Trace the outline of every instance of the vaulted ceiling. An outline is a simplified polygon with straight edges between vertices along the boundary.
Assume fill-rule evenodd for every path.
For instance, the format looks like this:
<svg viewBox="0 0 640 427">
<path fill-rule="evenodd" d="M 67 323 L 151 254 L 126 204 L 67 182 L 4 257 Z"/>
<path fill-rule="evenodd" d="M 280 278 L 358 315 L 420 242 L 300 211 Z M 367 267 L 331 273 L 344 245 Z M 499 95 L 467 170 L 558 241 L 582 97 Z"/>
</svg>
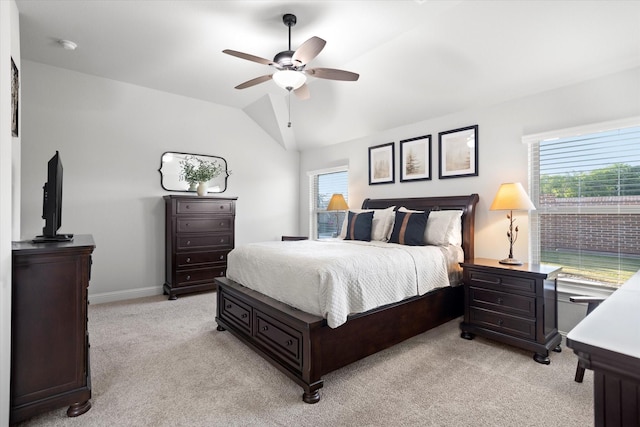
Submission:
<svg viewBox="0 0 640 427">
<path fill-rule="evenodd" d="M 635 67 L 640 66 L 640 1 L 474 1 L 397 0 L 387 1 L 271 1 L 37 0 L 16 0 L 20 12 L 21 58 L 242 109 L 287 149 L 304 149 L 355 139 L 381 131 L 475 107 L 502 102 Z M 240 91 L 233 88 L 240 83 L 275 70 L 268 66 L 222 54 L 222 50 L 231 49 L 270 59 L 288 47 L 288 30 L 281 20 L 284 13 L 295 13 L 298 22 L 292 29 L 292 50 L 314 35 L 328 43 L 308 67 L 330 67 L 360 73 L 358 82 L 341 82 L 309 77 L 310 100 L 290 98 L 292 127 L 288 129 L 289 113 L 287 92 L 269 81 Z M 56 42 L 61 39 L 73 40 L 79 47 L 73 51 L 65 50 Z"/>
</svg>

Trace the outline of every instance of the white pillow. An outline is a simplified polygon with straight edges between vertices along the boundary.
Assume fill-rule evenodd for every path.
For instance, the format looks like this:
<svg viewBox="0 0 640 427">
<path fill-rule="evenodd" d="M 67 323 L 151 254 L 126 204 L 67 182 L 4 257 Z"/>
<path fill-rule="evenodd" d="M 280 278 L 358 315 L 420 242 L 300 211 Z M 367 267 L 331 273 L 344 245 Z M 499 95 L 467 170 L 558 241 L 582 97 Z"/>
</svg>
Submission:
<svg viewBox="0 0 640 427">
<path fill-rule="evenodd" d="M 371 240 L 383 241 L 384 242 L 388 241 L 390 235 L 392 230 L 395 216 L 395 211 L 394 213 L 395 206 L 384 209 L 350 209 L 350 211 L 355 213 L 374 212 L 372 224 Z M 345 239 L 348 220 L 348 212 L 344 220 L 339 238 Z"/>
<path fill-rule="evenodd" d="M 449 245 L 462 246 L 462 227 L 461 222 L 462 210 L 442 210 L 440 211 L 431 211 L 428 219 L 424 238 L 426 243 L 430 245 Z M 419 211 L 413 211 L 402 207 L 398 210 L 405 212 L 421 212 Z"/>
</svg>

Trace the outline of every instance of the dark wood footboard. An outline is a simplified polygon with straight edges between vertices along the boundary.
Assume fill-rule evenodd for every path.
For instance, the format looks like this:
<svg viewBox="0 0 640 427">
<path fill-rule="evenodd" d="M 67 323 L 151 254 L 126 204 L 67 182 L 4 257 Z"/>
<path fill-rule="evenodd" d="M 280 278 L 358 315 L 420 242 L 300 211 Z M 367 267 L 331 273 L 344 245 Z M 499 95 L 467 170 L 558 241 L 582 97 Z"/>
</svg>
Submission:
<svg viewBox="0 0 640 427">
<path fill-rule="evenodd" d="M 243 286 L 226 278 L 218 278 L 217 311 L 216 320 L 219 330 L 228 330 L 301 386 L 304 390 L 303 400 L 308 403 L 317 403 L 320 399 L 319 389 L 323 386 L 323 375 L 408 339 L 462 315 L 464 303 L 463 286 L 439 288 L 422 296 L 412 298 L 349 317 L 346 323 L 335 329 L 329 327 L 324 318 L 306 313 Z M 419 198 L 385 199 L 365 199 L 362 206 L 366 209 L 379 209 L 393 206 L 419 210 L 462 210 L 462 246 L 466 260 L 474 258 L 474 229 L 475 207 L 479 199 L 477 193 L 468 195 Z"/>
<path fill-rule="evenodd" d="M 238 338 L 292 379 L 303 388 L 303 401 L 314 404 L 320 400 L 319 390 L 323 385 L 323 375 L 361 359 L 463 315 L 463 290 L 462 286 L 441 288 L 420 297 L 416 297 L 350 317 L 346 323 L 335 329 L 329 327 L 323 318 L 303 312 L 243 286 L 226 278 L 220 278 L 216 280 L 218 286 L 216 322 L 219 330 L 228 330 Z"/>
</svg>

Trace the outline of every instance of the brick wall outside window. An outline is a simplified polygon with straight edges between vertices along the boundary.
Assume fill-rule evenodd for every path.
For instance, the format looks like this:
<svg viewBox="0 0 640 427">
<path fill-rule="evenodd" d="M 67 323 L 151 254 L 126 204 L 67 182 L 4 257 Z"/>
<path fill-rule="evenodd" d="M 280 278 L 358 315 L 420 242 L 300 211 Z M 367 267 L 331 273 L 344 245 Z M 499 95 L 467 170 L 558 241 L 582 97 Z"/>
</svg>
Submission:
<svg viewBox="0 0 640 427">
<path fill-rule="evenodd" d="M 611 214 L 585 214 L 565 213 L 559 214 L 541 213 L 539 217 L 540 223 L 540 246 L 545 250 L 582 250 L 633 255 L 640 255 L 640 214 L 635 213 Z M 633 205 L 640 206 L 640 196 L 607 197 L 587 198 L 572 198 L 556 199 L 552 196 L 543 196 L 541 205 L 547 208 L 569 208 L 581 205 L 590 207 L 597 206 Z"/>
</svg>

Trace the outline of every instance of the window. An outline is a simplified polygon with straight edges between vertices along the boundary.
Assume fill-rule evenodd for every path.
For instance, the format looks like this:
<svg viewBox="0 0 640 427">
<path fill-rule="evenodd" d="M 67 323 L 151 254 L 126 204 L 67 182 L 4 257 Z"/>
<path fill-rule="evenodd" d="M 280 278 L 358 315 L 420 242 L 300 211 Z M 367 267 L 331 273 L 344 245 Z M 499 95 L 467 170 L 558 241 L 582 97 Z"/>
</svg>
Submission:
<svg viewBox="0 0 640 427">
<path fill-rule="evenodd" d="M 312 238 L 328 238 L 337 236 L 339 234 L 346 212 L 342 211 L 327 211 L 326 209 L 330 199 L 334 193 L 338 193 L 342 194 L 348 204 L 348 173 L 347 166 L 319 171 L 309 172 L 310 184 L 310 234 Z"/>
<path fill-rule="evenodd" d="M 599 285 L 616 288 L 625 282 L 640 269 L 640 120 L 633 120 L 573 129 L 523 138 L 529 143 L 530 193 L 537 210 L 531 212 L 531 246 L 532 261 L 563 266 L 562 280 L 580 284 Z"/>
</svg>

